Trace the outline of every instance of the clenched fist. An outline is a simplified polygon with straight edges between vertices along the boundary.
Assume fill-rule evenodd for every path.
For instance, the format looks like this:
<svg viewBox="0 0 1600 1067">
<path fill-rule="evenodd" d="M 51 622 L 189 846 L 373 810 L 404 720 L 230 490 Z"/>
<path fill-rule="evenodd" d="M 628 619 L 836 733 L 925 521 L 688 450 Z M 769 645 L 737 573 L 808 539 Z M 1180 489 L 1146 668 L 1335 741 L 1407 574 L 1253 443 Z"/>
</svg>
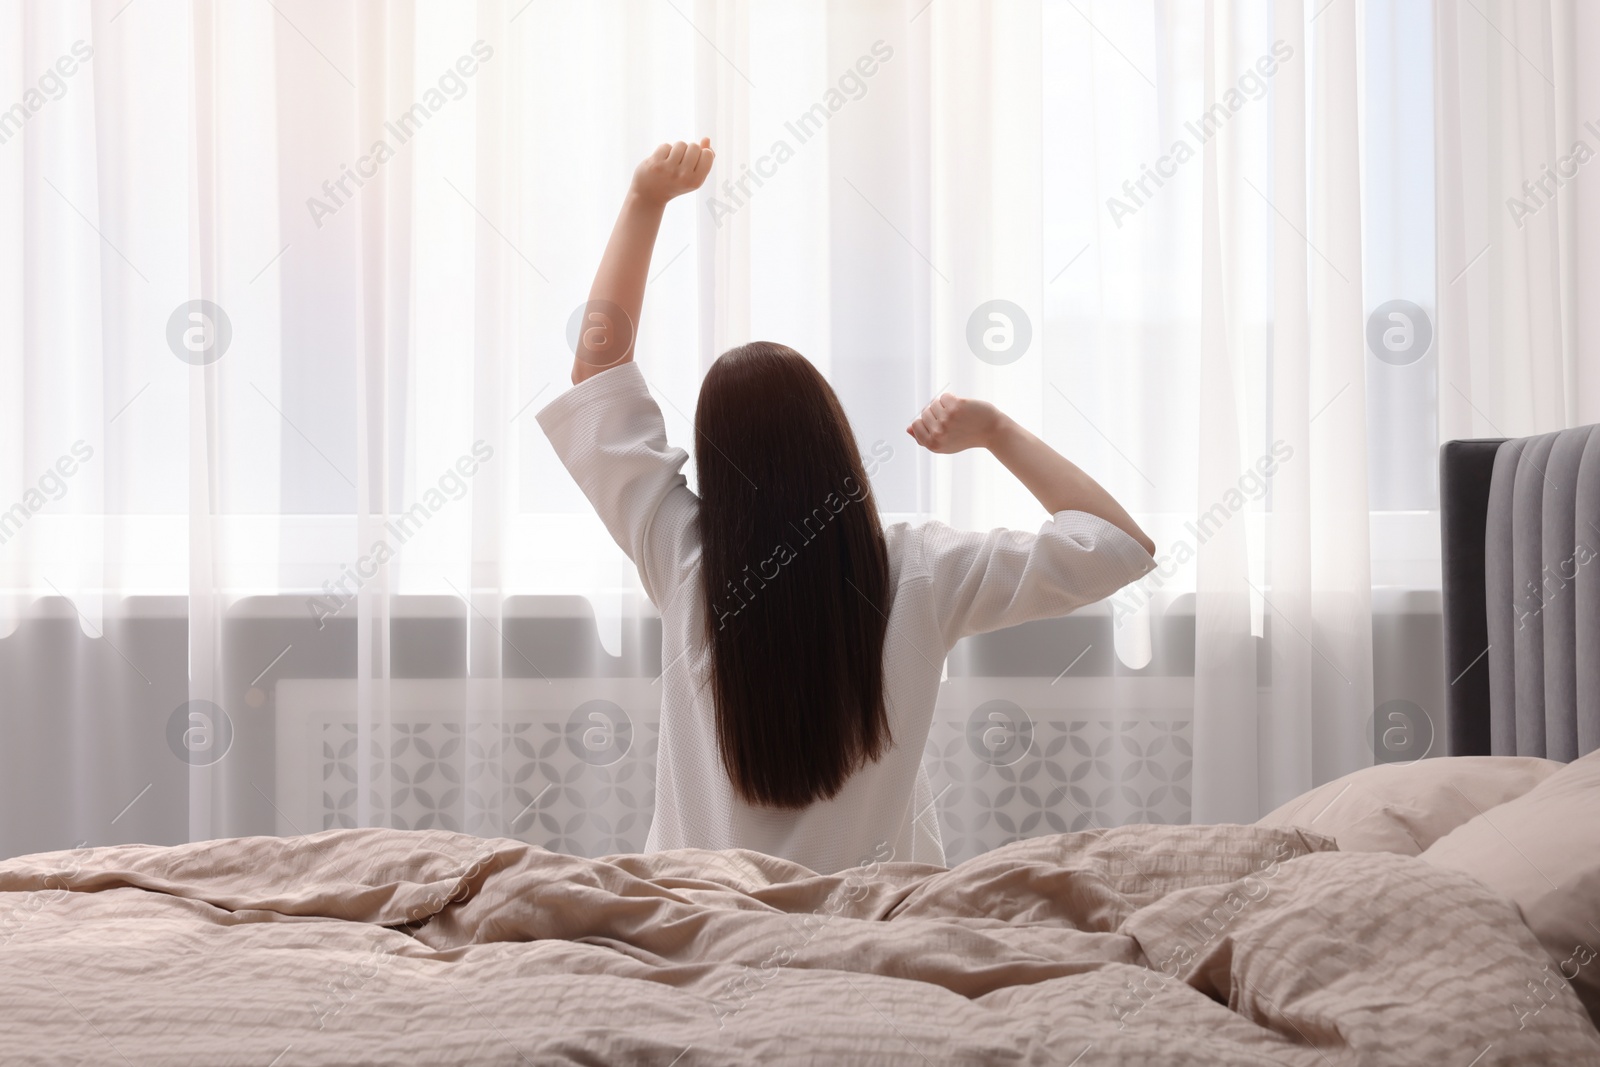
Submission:
<svg viewBox="0 0 1600 1067">
<path fill-rule="evenodd" d="M 959 397 L 947 391 L 931 402 L 906 430 L 919 444 L 935 453 L 951 454 L 975 447 L 989 447 L 1007 419 L 993 404 L 980 400 Z"/>
<path fill-rule="evenodd" d="M 699 144 L 687 144 L 681 141 L 671 144 L 662 144 L 635 169 L 632 185 L 634 192 L 649 201 L 662 204 L 677 196 L 693 191 L 703 184 L 715 158 L 709 138 L 703 138 Z"/>
</svg>

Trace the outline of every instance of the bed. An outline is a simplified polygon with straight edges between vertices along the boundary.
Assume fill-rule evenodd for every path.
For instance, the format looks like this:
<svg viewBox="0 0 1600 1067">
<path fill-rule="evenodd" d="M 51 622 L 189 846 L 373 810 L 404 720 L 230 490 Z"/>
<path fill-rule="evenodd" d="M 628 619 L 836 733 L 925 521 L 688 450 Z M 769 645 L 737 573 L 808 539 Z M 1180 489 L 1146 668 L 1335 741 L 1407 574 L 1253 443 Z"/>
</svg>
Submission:
<svg viewBox="0 0 1600 1067">
<path fill-rule="evenodd" d="M 1577 447 L 1572 509 L 1540 499 L 1542 525 L 1512 524 L 1502 542 L 1490 503 L 1501 491 L 1532 507 L 1519 462 L 1490 462 L 1478 499 L 1445 471 L 1446 603 L 1450 666 L 1478 694 L 1450 707 L 1452 758 L 1370 768 L 1316 789 L 1250 826 L 1132 826 L 1019 840 L 948 869 L 899 861 L 884 848 L 833 876 L 744 850 L 578 858 L 515 842 L 436 830 L 338 829 L 292 837 L 237 838 L 175 846 L 85 847 L 0 861 L 0 1054 L 7 1064 L 107 1063 L 192 1065 L 499 1064 L 1306 1064 L 1600 1064 L 1597 987 L 1600 889 L 1600 753 L 1585 723 L 1595 695 L 1578 680 L 1559 698 L 1600 609 L 1593 571 L 1575 575 L 1572 610 L 1540 632 L 1542 750 L 1522 749 L 1531 660 L 1513 629 L 1511 654 L 1465 662 L 1472 612 L 1481 613 L 1485 647 L 1505 628 L 1495 596 L 1471 597 L 1471 525 L 1478 525 L 1478 588 L 1490 589 L 1532 536 L 1561 550 L 1560 522 L 1581 523 L 1600 500 L 1597 432 Z M 1554 450 L 1508 442 L 1536 459 Z"/>
<path fill-rule="evenodd" d="M 1389 853 L 1337 853 L 1332 839 L 1292 828 L 1133 827 L 1020 841 L 949 870 L 887 861 L 826 878 L 760 854 L 677 852 L 591 860 L 440 831 L 337 830 L 296 838 L 242 838 L 172 847 L 127 846 L 25 857 L 0 868 L 0 889 L 30 910 L 6 924 L 0 1015 L 6 1063 L 254 1064 L 875 1063 L 1451 1064 L 1488 1063 L 1600 1063 L 1600 1036 L 1571 995 L 1556 999 L 1522 1029 L 1513 1014 L 1542 950 L 1506 900 L 1469 876 Z"/>
<path fill-rule="evenodd" d="M 1451 441 L 1441 451 L 1440 490 L 1448 735 L 1451 755 L 1530 755 L 1569 761 L 1600 746 L 1600 579 L 1600 427 L 1588 426 L 1528 438 Z"/>
</svg>

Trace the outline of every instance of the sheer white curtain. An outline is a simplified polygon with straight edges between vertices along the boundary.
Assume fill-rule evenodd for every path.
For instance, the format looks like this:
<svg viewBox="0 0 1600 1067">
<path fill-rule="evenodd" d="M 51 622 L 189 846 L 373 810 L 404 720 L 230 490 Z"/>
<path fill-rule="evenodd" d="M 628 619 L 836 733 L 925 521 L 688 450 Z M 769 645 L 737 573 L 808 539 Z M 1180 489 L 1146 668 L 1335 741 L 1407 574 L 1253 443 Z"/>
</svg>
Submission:
<svg viewBox="0 0 1600 1067">
<path fill-rule="evenodd" d="M 1440 201 L 1439 362 L 1473 369 L 1433 379 L 1433 355 L 1399 378 L 1375 378 L 1367 307 L 1400 295 L 1432 308 L 1432 263 L 1412 259 L 1434 176 L 1395 132 L 1428 108 L 1429 5 L 1279 0 L 749 3 L 721 0 L 326 3 L 304 0 L 0 1 L 0 485 L 1 652 L 31 667 L 7 714 L 6 797 L 62 797 L 48 833 L 8 824 L 4 849 L 61 847 L 57 838 L 165 839 L 380 823 L 447 826 L 598 853 L 639 847 L 649 819 L 659 647 L 636 577 L 555 460 L 530 414 L 566 387 L 570 331 L 633 165 L 659 140 L 711 135 L 720 152 L 711 186 L 667 213 L 636 348 L 673 440 L 687 446 L 700 373 L 726 347 L 758 336 L 793 344 L 829 374 L 855 423 L 886 518 L 1034 528 L 1039 508 L 987 455 L 919 455 L 902 427 L 941 388 L 993 399 L 1083 465 L 1125 502 L 1162 546 L 1159 572 L 1075 622 L 964 649 L 942 696 L 928 753 L 952 859 L 1019 835 L 1134 820 L 1248 819 L 1306 787 L 1372 760 L 1374 568 L 1402 574 L 1387 542 L 1427 560 L 1435 432 L 1464 432 L 1455 395 L 1521 404 L 1509 383 L 1532 382 L 1526 405 L 1490 412 L 1507 433 L 1575 416 L 1593 379 L 1578 360 L 1580 223 L 1547 211 L 1550 278 L 1514 308 L 1499 294 L 1534 269 L 1491 254 L 1447 290 L 1498 199 L 1471 183 L 1524 129 L 1444 58 L 1501 40 L 1439 14 Z M 1565 347 L 1505 345 L 1543 293 L 1538 319 Z M 1589 18 L 1575 5 L 1503 30 L 1515 40 Z M 1530 91 L 1546 84 L 1503 47 L 1495 62 Z M 1573 129 L 1575 96 L 1553 93 L 1550 130 Z"/>
<path fill-rule="evenodd" d="M 1600 76 L 1583 56 L 1600 35 L 1600 10 L 1580 0 L 1487 0 L 1482 4 L 1443 0 L 1437 5 L 1437 97 L 1440 382 L 1441 432 L 1450 437 L 1522 436 L 1600 420 L 1600 314 L 1587 296 L 1600 270 L 1600 197 L 1592 164 L 1600 150 Z"/>
</svg>

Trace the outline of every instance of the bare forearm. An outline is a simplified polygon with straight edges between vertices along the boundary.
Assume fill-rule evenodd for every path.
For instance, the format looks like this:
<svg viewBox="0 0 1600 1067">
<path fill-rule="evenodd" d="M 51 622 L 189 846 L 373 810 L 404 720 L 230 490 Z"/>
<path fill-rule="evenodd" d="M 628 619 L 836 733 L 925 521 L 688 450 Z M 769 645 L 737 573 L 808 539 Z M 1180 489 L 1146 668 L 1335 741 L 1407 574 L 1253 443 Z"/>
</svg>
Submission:
<svg viewBox="0 0 1600 1067">
<path fill-rule="evenodd" d="M 662 144 L 635 171 L 593 283 L 581 325 L 572 377 L 574 386 L 610 367 L 632 361 L 653 250 L 667 202 L 701 186 L 715 158 L 708 138 L 696 144 Z"/>
<path fill-rule="evenodd" d="M 1154 543 L 1115 499 L 1090 476 L 1035 435 L 1007 416 L 1001 415 L 998 424 L 988 436 L 988 446 L 993 455 L 1017 477 L 1051 514 L 1065 510 L 1081 511 L 1103 519 L 1127 533 L 1149 553 L 1154 554 Z"/>
<path fill-rule="evenodd" d="M 579 347 L 571 375 L 574 385 L 603 370 L 632 359 L 651 258 L 666 202 L 647 198 L 631 187 L 627 194 L 593 282 L 580 333 Z"/>
</svg>

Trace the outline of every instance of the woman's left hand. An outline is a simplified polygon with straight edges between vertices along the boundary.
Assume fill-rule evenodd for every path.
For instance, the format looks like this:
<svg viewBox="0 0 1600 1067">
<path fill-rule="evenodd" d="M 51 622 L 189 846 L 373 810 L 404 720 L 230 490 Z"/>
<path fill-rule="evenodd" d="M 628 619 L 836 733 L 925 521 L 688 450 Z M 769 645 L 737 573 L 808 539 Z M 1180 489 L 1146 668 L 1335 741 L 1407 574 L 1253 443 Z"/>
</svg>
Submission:
<svg viewBox="0 0 1600 1067">
<path fill-rule="evenodd" d="M 708 138 L 703 138 L 699 144 L 687 144 L 681 141 L 674 144 L 662 144 L 636 168 L 632 184 L 634 192 L 653 203 L 664 204 L 671 199 L 699 188 L 705 181 L 715 157 Z"/>
</svg>

